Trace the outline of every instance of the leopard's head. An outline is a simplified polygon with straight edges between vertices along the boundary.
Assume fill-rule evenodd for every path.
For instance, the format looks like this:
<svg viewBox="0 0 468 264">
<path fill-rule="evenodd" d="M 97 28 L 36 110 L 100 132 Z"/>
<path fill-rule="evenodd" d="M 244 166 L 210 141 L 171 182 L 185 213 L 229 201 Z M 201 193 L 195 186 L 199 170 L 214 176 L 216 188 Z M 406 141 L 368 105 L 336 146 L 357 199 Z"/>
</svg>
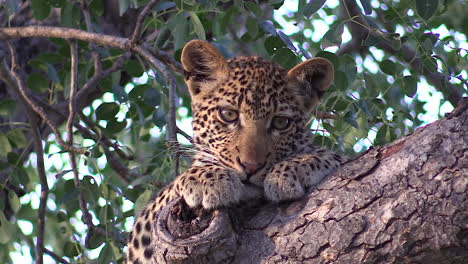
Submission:
<svg viewBox="0 0 468 264">
<path fill-rule="evenodd" d="M 257 57 L 238 57 L 227 60 L 210 43 L 199 40 L 192 40 L 184 47 L 181 58 L 185 73 L 185 78 L 192 100 L 194 143 L 206 159 L 244 173 L 242 181 L 253 175 L 251 182 L 261 185 L 262 177 L 273 164 L 298 151 L 309 143 L 309 130 L 306 125 L 311 112 L 333 80 L 334 72 L 332 63 L 322 58 L 314 58 L 303 62 L 288 71 L 276 64 Z"/>
</svg>

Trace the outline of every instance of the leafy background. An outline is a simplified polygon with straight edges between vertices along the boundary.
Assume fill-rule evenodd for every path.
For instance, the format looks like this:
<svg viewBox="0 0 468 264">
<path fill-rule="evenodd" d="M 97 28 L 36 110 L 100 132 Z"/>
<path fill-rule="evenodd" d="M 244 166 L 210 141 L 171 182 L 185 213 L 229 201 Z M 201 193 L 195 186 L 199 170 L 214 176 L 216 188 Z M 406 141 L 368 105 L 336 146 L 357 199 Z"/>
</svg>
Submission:
<svg viewBox="0 0 468 264">
<path fill-rule="evenodd" d="M 202 1 L 181 0 L 177 1 L 158 1 L 144 21 L 144 42 L 153 53 L 164 52 L 171 58 L 163 61 L 173 72 L 177 83 L 177 127 L 190 136 L 190 100 L 181 75 L 179 61 L 181 50 L 187 41 L 196 38 L 212 41 L 227 58 L 237 55 L 261 55 L 289 68 L 310 57 L 325 57 L 335 65 L 335 81 L 310 123 L 315 142 L 352 157 L 372 146 L 382 145 L 411 132 L 416 128 L 439 118 L 452 109 L 461 96 L 466 95 L 468 9 L 465 1 L 439 0 L 379 1 L 375 0 L 343 1 L 331 0 L 271 1 Z M 78 155 L 79 189 L 74 181 L 69 156 L 57 143 L 57 138 L 45 125 L 41 126 L 45 168 L 50 192 L 46 205 L 45 262 L 101 263 L 122 262 L 126 236 L 132 225 L 134 216 L 156 192 L 189 164 L 190 137 L 181 132 L 176 136 L 181 146 L 173 144 L 168 138 L 169 85 L 163 74 L 152 68 L 143 57 L 125 55 L 124 51 L 104 46 L 95 47 L 79 40 L 79 88 L 87 83 L 95 70 L 90 54 L 97 51 L 102 67 L 109 67 L 120 58 L 126 59 L 122 67 L 99 81 L 99 94 L 79 109 L 76 122 L 96 133 L 99 137 L 91 137 L 75 127 L 74 138 L 76 144 L 87 148 L 88 155 Z M 38 176 L 36 154 L 32 148 L 31 128 L 20 101 L 10 93 L 8 83 L 0 77 L 0 263 L 30 262 L 36 258 L 37 224 L 41 185 Z M 136 16 L 150 2 L 143 0 L 99 1 L 34 0 L 30 1 L 0 0 L 0 22 L 2 27 L 33 25 L 51 25 L 88 30 L 84 18 L 87 2 L 93 31 L 128 37 L 132 34 Z M 50 105 L 45 114 L 53 115 L 53 108 L 68 100 L 70 92 L 70 48 L 68 42 L 60 38 L 15 40 L 14 45 L 21 58 L 27 86 L 35 98 Z M 83 223 L 83 212 L 78 199 L 80 193 L 85 198 L 94 225 L 106 232 L 96 232 Z M 10 56 L 3 43 L 0 47 L 0 58 L 6 62 Z M 112 166 L 110 160 L 116 158 L 121 168 Z M 65 134 L 64 124 L 58 128 Z"/>
</svg>

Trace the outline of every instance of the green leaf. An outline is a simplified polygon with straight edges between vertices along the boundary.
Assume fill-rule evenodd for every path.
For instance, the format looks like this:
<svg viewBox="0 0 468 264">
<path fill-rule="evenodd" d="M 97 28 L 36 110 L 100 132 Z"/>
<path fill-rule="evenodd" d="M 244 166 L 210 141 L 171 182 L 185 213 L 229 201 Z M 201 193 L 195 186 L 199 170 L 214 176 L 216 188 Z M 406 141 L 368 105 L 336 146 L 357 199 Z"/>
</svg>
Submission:
<svg viewBox="0 0 468 264">
<path fill-rule="evenodd" d="M 95 232 L 91 232 L 91 234 L 90 232 L 86 238 L 85 245 L 85 247 L 88 249 L 95 249 L 102 245 L 106 240 L 106 237 Z"/>
<path fill-rule="evenodd" d="M 272 60 L 277 63 L 279 64 L 286 69 L 290 69 L 294 67 L 298 62 L 298 59 L 296 55 L 288 48 L 281 48 L 273 55 Z"/>
<path fill-rule="evenodd" d="M 128 96 L 123 87 L 117 83 L 116 83 L 112 85 L 112 90 L 115 97 L 120 103 L 124 103 L 128 101 Z"/>
<path fill-rule="evenodd" d="M 344 23 L 342 22 L 337 22 L 333 24 L 332 24 L 329 29 L 325 34 L 322 39 L 321 45 L 322 49 L 325 49 L 332 46 L 340 46 L 342 41 L 342 36 L 344 29 Z"/>
<path fill-rule="evenodd" d="M 64 252 L 65 256 L 70 257 L 74 257 L 79 255 L 81 250 L 79 243 L 69 241 L 65 243 L 64 248 Z"/>
<path fill-rule="evenodd" d="M 161 104 L 161 96 L 160 91 L 153 87 L 150 87 L 144 91 L 144 101 L 148 106 L 155 107 Z"/>
<path fill-rule="evenodd" d="M 286 47 L 285 43 L 281 40 L 281 38 L 275 36 L 271 36 L 265 39 L 264 45 L 265 49 L 270 56 L 272 56 L 279 50 Z"/>
<path fill-rule="evenodd" d="M 200 20 L 196 13 L 192 12 L 188 12 L 191 18 L 192 23 L 196 34 L 198 39 L 205 40 L 206 40 L 205 30 L 204 29 L 203 25 Z"/>
<path fill-rule="evenodd" d="M 169 28 L 165 26 L 166 27 L 163 27 L 158 35 L 158 36 L 155 43 L 155 47 L 159 48 L 163 48 L 166 43 L 169 39 L 171 35 L 171 32 Z"/>
<path fill-rule="evenodd" d="M 152 191 L 148 189 L 147 189 L 139 196 L 135 202 L 134 207 L 135 212 L 135 216 L 139 215 L 139 213 L 143 210 L 147 203 L 150 199 L 152 195 Z"/>
<path fill-rule="evenodd" d="M 78 5 L 71 1 L 67 1 L 67 3 L 65 7 L 61 9 L 61 20 L 62 24 L 64 27 L 75 28 L 79 26 L 80 20 L 80 10 Z"/>
<path fill-rule="evenodd" d="M 8 152 L 7 155 L 7 159 L 9 163 L 15 166 L 17 166 L 23 162 L 22 157 L 18 154 L 14 152 Z"/>
<path fill-rule="evenodd" d="M 330 96 L 326 101 L 326 105 L 328 109 L 340 112 L 341 111 L 345 110 L 351 103 L 351 99 L 342 97 L 343 96 Z"/>
<path fill-rule="evenodd" d="M 161 109 L 157 109 L 153 112 L 152 119 L 154 124 L 160 128 L 161 128 L 167 124 L 167 118 L 165 113 Z"/>
<path fill-rule="evenodd" d="M 176 3 L 175 3 L 171 1 L 162 1 L 164 2 L 160 2 L 155 5 L 154 10 L 158 12 L 161 11 L 169 9 L 176 7 Z"/>
<path fill-rule="evenodd" d="M 4 100 L 0 100 L 0 115 L 9 115 L 13 114 L 16 110 L 16 103 L 14 100 L 10 99 L 2 99 Z"/>
<path fill-rule="evenodd" d="M 351 55 L 347 54 L 344 54 L 346 55 L 340 57 L 340 70 L 344 72 L 346 74 L 348 82 L 348 84 L 352 84 L 355 81 L 357 73 L 357 67 L 354 59 Z"/>
<path fill-rule="evenodd" d="M 49 16 L 51 10 L 51 6 L 49 1 L 39 0 L 32 0 L 31 4 L 31 8 L 33 12 L 33 16 L 38 20 L 43 20 Z"/>
<path fill-rule="evenodd" d="M 55 8 L 61 8 L 65 6 L 66 2 L 66 0 L 48 0 L 51 6 Z"/>
<path fill-rule="evenodd" d="M 5 244 L 10 241 L 10 240 L 12 237 L 15 229 L 14 225 L 9 222 L 6 218 L 2 210 L 0 210 L 0 244 Z"/>
<path fill-rule="evenodd" d="M 416 0 L 416 9 L 419 16 L 426 20 L 430 19 L 435 13 L 436 12 L 438 8 L 439 2 L 438 0 Z"/>
<path fill-rule="evenodd" d="M 143 75 L 144 71 L 144 69 L 140 62 L 134 59 L 135 60 L 128 60 L 125 65 L 125 68 L 128 73 L 133 77 L 139 77 Z"/>
<path fill-rule="evenodd" d="M 263 13 L 263 12 L 259 5 L 253 2 L 247 1 L 244 2 L 245 7 L 249 10 L 257 17 L 261 17 Z"/>
<path fill-rule="evenodd" d="M 326 1 L 327 0 L 311 0 L 308 4 L 304 6 L 302 12 L 304 16 L 308 18 L 314 14 L 316 12 L 323 6 Z"/>
<path fill-rule="evenodd" d="M 425 57 L 423 61 L 423 65 L 424 69 L 432 73 L 437 72 L 437 61 L 432 57 Z"/>
<path fill-rule="evenodd" d="M 60 79 L 57 72 L 55 68 L 52 64 L 47 64 L 47 72 L 48 80 L 52 81 L 56 83 L 60 83 Z"/>
<path fill-rule="evenodd" d="M 190 25 L 187 21 L 187 12 L 183 12 L 173 17 L 167 23 L 173 28 L 172 32 L 174 39 L 174 49 L 177 50 L 182 49 L 188 40 L 190 40 L 189 35 L 189 31 Z"/>
<path fill-rule="evenodd" d="M 19 199 L 15 192 L 11 191 L 8 191 L 8 197 L 11 209 L 12 209 L 14 213 L 17 213 L 20 208 L 20 206 L 21 204 Z"/>
<path fill-rule="evenodd" d="M 284 1 L 285 0 L 269 0 L 268 3 L 271 6 L 275 9 L 278 9 L 283 5 Z"/>
<path fill-rule="evenodd" d="M 389 134 L 390 136 L 389 129 L 390 129 L 388 125 L 384 124 L 378 129 L 374 143 L 376 145 L 382 145 L 388 142 L 389 142 Z"/>
<path fill-rule="evenodd" d="M 253 38 L 255 38 L 257 36 L 259 29 L 258 25 L 255 19 L 249 16 L 246 21 L 246 28 L 249 35 Z"/>
<path fill-rule="evenodd" d="M 348 79 L 345 73 L 341 71 L 336 71 L 335 73 L 335 77 L 334 82 L 337 89 L 343 91 L 347 90 L 349 84 Z"/>
<path fill-rule="evenodd" d="M 405 94 L 406 95 L 412 98 L 413 98 L 416 93 L 417 89 L 417 81 L 414 77 L 410 76 L 404 76 L 403 79 L 403 86 L 402 84 L 403 91 Z"/>
<path fill-rule="evenodd" d="M 99 218 L 101 222 L 112 221 L 114 218 L 114 213 L 113 209 L 111 205 L 107 204 L 99 209 Z"/>
<path fill-rule="evenodd" d="M 127 122 L 124 118 L 124 120 L 120 122 L 115 119 L 112 119 L 107 123 L 106 127 L 106 131 L 112 134 L 115 134 L 122 131 L 127 126 Z"/>
<path fill-rule="evenodd" d="M 1 132 L 0 133 L 0 157 L 6 157 L 7 155 L 7 153 L 12 151 L 12 148 L 10 144 L 6 135 Z"/>
<path fill-rule="evenodd" d="M 395 63 L 387 59 L 385 60 L 383 60 L 380 64 L 380 69 L 385 73 L 389 75 L 395 75 L 396 73 L 396 67 Z"/>
<path fill-rule="evenodd" d="M 364 81 L 365 79 L 366 88 L 365 90 L 368 96 L 371 97 L 376 97 L 379 95 L 380 91 L 380 87 L 375 80 L 372 75 L 365 73 L 363 73 Z"/>
<path fill-rule="evenodd" d="M 120 109 L 120 106 L 116 103 L 112 102 L 114 103 L 102 103 L 96 110 L 96 118 L 99 120 L 110 120 L 114 118 L 116 116 Z"/>
<path fill-rule="evenodd" d="M 339 69 L 340 65 L 340 61 L 339 57 L 335 54 L 327 51 L 320 51 L 314 56 L 316 57 L 320 57 L 324 58 L 328 60 L 333 64 L 335 69 Z"/>
<path fill-rule="evenodd" d="M 32 90 L 38 92 L 46 92 L 48 89 L 49 85 L 49 81 L 45 78 L 43 74 L 37 72 L 33 72 L 28 76 L 27 81 L 27 86 Z"/>
<path fill-rule="evenodd" d="M 96 0 L 94 0 L 89 3 L 89 10 L 94 17 L 102 16 L 104 12 L 104 1 Z"/>
<path fill-rule="evenodd" d="M 10 141 L 14 147 L 18 148 L 22 148 L 26 146 L 26 138 L 22 130 L 18 128 L 17 128 L 10 130 L 7 134 L 7 136 Z"/>
<path fill-rule="evenodd" d="M 114 134 L 118 133 L 123 130 L 124 130 L 127 125 L 127 120 L 125 120 L 125 119 L 120 122 L 115 119 L 111 119 L 108 123 L 107 121 L 106 130 L 106 131 L 112 134 Z"/>
</svg>

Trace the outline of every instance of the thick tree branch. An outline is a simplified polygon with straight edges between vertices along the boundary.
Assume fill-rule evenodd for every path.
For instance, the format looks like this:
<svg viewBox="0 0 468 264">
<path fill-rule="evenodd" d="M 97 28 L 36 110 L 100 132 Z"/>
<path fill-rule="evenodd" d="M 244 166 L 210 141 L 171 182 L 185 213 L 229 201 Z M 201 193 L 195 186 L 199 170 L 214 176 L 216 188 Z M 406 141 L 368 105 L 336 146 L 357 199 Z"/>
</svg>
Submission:
<svg viewBox="0 0 468 264">
<path fill-rule="evenodd" d="M 358 158 L 345 164 L 321 183 L 304 198 L 294 202 L 286 202 L 278 205 L 268 204 L 218 210 L 207 216 L 202 214 L 196 219 L 180 217 L 188 214 L 180 213 L 189 210 L 182 204 L 175 202 L 163 208 L 154 222 L 154 236 L 152 240 L 156 245 L 152 259 L 156 263 L 363 263 L 465 263 L 468 259 L 468 167 L 468 125 L 468 99 L 464 99 L 453 115 L 416 130 L 413 134 L 402 138 L 386 146 L 371 149 Z"/>
</svg>

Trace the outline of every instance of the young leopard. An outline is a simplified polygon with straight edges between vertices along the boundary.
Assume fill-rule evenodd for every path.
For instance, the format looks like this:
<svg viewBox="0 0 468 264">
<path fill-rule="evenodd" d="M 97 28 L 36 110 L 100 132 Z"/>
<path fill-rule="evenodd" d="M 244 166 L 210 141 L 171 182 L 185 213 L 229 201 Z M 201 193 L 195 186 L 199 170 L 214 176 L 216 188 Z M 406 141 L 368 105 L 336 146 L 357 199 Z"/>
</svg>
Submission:
<svg viewBox="0 0 468 264">
<path fill-rule="evenodd" d="M 152 258 L 153 253 L 152 230 L 156 212 L 171 200 L 181 196 L 192 209 L 201 206 L 206 209 L 213 209 L 238 203 L 244 200 L 254 199 L 263 196 L 274 202 L 296 199 L 303 196 L 307 188 L 316 185 L 332 170 L 339 166 L 342 160 L 337 154 L 315 147 L 311 144 L 310 133 L 307 122 L 313 108 L 333 80 L 334 74 L 333 66 L 328 60 L 321 58 L 314 58 L 301 63 L 288 71 L 273 63 L 258 57 L 238 57 L 227 60 L 209 43 L 199 40 L 192 40 L 184 47 L 181 58 L 185 73 L 185 78 L 192 100 L 194 143 L 196 151 L 192 166 L 185 172 L 180 175 L 153 201 L 140 214 L 129 237 L 127 263 L 156 263 Z"/>
</svg>

